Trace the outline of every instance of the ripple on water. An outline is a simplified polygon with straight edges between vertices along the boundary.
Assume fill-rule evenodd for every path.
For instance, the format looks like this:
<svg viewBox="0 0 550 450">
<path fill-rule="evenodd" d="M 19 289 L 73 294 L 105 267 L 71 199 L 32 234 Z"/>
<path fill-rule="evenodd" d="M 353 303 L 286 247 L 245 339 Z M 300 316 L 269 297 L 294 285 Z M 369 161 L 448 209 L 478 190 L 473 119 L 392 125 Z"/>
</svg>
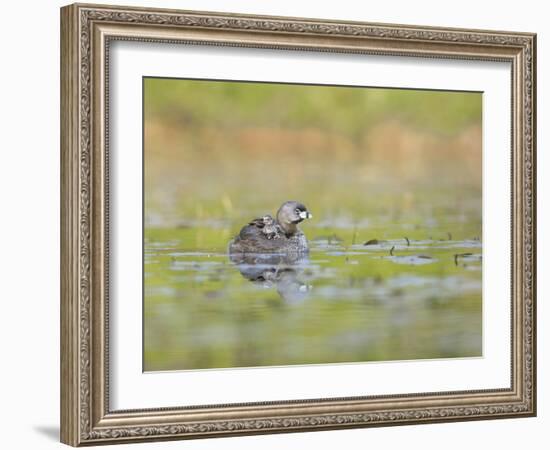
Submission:
<svg viewBox="0 0 550 450">
<path fill-rule="evenodd" d="M 397 256 L 387 256 L 383 257 L 383 258 L 391 261 L 398 264 L 415 265 L 423 265 L 436 263 L 438 261 L 437 259 L 427 255 L 401 255 Z"/>
</svg>

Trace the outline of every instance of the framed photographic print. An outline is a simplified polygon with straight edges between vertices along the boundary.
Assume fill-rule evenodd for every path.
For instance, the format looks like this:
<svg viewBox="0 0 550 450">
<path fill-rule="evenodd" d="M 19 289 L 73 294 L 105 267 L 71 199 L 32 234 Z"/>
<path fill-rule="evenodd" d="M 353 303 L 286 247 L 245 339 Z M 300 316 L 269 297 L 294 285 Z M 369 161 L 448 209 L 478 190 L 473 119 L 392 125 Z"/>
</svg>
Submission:
<svg viewBox="0 0 550 450">
<path fill-rule="evenodd" d="M 457 29 L 76 4 L 61 8 L 62 327 L 61 332 L 61 440 L 73 446 L 98 444 L 530 416 L 536 415 L 535 215 L 535 74 L 536 35 L 528 33 Z"/>
</svg>

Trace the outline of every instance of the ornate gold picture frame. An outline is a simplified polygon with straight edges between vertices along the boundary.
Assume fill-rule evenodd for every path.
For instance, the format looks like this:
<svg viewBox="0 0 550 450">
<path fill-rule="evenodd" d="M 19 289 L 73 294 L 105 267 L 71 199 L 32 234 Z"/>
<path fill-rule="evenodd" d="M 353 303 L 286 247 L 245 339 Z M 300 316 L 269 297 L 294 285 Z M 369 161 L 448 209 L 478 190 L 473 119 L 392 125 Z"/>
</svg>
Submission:
<svg viewBox="0 0 550 450">
<path fill-rule="evenodd" d="M 61 8 L 61 388 L 61 441 L 74 446 L 170 439 L 178 439 L 454 421 L 534 416 L 536 412 L 536 185 L 536 130 L 535 107 L 536 68 L 536 35 L 528 33 L 457 29 L 228 14 L 77 4 Z M 461 60 L 508 62 L 511 66 L 511 149 L 502 156 L 512 158 L 511 186 L 511 296 L 509 300 L 511 323 L 510 387 L 492 389 L 365 396 L 359 391 L 356 396 L 319 399 L 245 402 L 203 406 L 182 405 L 157 409 L 113 410 L 110 405 L 109 352 L 109 195 L 109 67 L 110 47 L 114 41 L 129 41 L 297 51 L 343 53 Z"/>
</svg>

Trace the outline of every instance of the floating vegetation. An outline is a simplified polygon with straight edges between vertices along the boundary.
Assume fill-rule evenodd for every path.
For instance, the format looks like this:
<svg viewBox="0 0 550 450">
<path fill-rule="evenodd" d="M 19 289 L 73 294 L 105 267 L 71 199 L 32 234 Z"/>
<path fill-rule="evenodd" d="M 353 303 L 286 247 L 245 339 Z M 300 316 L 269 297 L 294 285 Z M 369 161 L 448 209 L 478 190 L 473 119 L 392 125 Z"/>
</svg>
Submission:
<svg viewBox="0 0 550 450">
<path fill-rule="evenodd" d="M 372 239 L 367 241 L 362 245 L 366 246 L 373 245 L 378 245 L 382 243 L 377 239 Z"/>
<path fill-rule="evenodd" d="M 464 252 L 466 253 L 462 253 L 456 254 L 454 256 L 454 260 L 455 266 L 458 266 L 460 261 L 465 262 L 479 262 L 483 259 L 481 254 L 476 254 L 469 252 Z"/>
<path fill-rule="evenodd" d="M 455 265 L 458 265 L 458 259 L 461 258 L 465 257 L 470 256 L 473 254 L 471 253 L 463 253 L 459 254 L 455 254 L 454 256 L 454 259 Z"/>
</svg>

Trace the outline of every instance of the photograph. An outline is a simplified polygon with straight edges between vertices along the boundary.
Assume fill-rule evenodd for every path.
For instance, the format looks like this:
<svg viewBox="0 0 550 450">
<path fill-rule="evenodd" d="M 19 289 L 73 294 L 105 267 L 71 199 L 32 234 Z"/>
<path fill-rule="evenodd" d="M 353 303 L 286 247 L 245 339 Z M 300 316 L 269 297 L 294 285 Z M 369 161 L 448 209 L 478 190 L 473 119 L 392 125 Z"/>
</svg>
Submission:
<svg viewBox="0 0 550 450">
<path fill-rule="evenodd" d="M 143 368 L 144 372 L 423 360 L 483 357 L 482 251 L 483 247 L 482 198 L 482 92 L 408 89 L 387 87 L 300 84 L 237 80 L 142 77 L 143 108 Z"/>
</svg>

